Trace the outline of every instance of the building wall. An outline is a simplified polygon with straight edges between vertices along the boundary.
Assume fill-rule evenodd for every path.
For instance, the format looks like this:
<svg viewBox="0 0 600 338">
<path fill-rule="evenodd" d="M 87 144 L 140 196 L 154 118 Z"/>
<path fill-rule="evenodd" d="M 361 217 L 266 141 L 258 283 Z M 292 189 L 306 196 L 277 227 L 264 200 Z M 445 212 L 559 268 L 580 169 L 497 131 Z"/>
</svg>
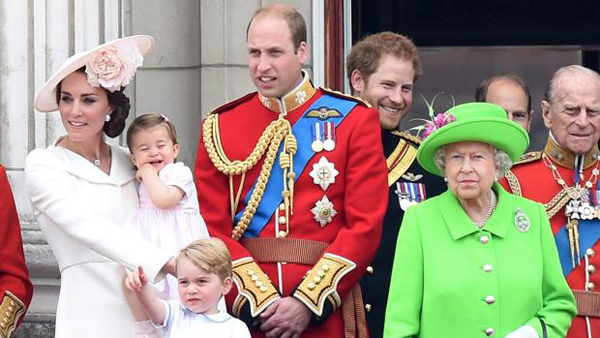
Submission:
<svg viewBox="0 0 600 338">
<path fill-rule="evenodd" d="M 33 149 L 47 146 L 64 133 L 58 112 L 46 114 L 34 111 L 33 102 L 36 94 L 48 77 L 52 75 L 69 56 L 115 38 L 135 34 L 148 34 L 154 36 L 156 44 L 126 91 L 132 102 L 130 121 L 138 114 L 157 111 L 165 114 L 175 123 L 182 148 L 179 159 L 192 167 L 198 140 L 198 129 L 202 118 L 212 109 L 223 103 L 254 90 L 246 65 L 246 25 L 252 13 L 261 6 L 274 2 L 265 0 L 68 0 L 0 0 L 0 163 L 6 166 L 19 213 L 26 257 L 35 288 L 34 298 L 24 324 L 16 331 L 14 337 L 53 337 L 53 324 L 60 284 L 60 276 L 57 265 L 33 215 L 25 190 L 23 168 L 27 153 Z M 320 1 L 283 1 L 293 5 L 305 16 L 309 30 L 309 46 L 312 39 L 312 5 Z M 108 142 L 123 144 L 123 139 L 119 137 Z M 305 67 L 312 72 L 311 57 Z"/>
</svg>

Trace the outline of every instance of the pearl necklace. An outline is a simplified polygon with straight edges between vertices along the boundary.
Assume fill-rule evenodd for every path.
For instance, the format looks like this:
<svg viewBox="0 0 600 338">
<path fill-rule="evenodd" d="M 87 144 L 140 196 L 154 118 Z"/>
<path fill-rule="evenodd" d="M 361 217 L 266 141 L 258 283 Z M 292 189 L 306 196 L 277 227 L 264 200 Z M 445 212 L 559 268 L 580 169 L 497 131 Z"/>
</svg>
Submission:
<svg viewBox="0 0 600 338">
<path fill-rule="evenodd" d="M 479 222 L 474 222 L 473 220 L 474 225 L 479 229 L 482 229 L 491 216 L 495 208 L 496 204 L 496 196 L 494 192 L 492 190 L 490 202 L 488 209 L 484 218 Z"/>
</svg>

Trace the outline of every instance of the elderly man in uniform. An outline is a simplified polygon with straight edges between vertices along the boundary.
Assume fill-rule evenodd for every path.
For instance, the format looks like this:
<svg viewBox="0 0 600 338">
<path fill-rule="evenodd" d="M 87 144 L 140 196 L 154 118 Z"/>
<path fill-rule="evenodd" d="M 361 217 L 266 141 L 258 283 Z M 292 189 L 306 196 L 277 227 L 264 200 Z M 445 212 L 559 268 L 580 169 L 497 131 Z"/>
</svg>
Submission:
<svg viewBox="0 0 600 338">
<path fill-rule="evenodd" d="M 531 107 L 531 94 L 523 79 L 517 75 L 513 74 L 505 74 L 484 79 L 479 84 L 476 90 L 475 96 L 476 102 L 486 102 L 495 104 L 500 106 L 508 113 L 508 118 L 519 124 L 529 133 L 533 114 Z"/>
<path fill-rule="evenodd" d="M 315 87 L 302 67 L 308 56 L 305 21 L 294 8 L 284 5 L 269 5 L 258 10 L 251 19 L 247 31 L 248 57 L 250 75 L 258 91 L 217 108 L 203 122 L 195 169 L 201 211 L 211 233 L 225 241 L 233 257 L 235 289 L 226 298 L 229 309 L 250 326 L 253 337 L 363 337 L 367 334 L 361 295 L 358 283 L 376 251 L 387 200 L 385 160 L 380 145 L 381 139 L 375 111 L 358 99 Z"/>
<path fill-rule="evenodd" d="M 12 333 L 17 326 L 23 319 L 26 310 L 31 300 L 33 292 L 33 287 L 29 277 L 27 267 L 25 262 L 20 230 L 20 225 L 11 189 L 6 174 L 4 167 L 0 166 L 0 219 L 3 225 L 2 233 L 0 236 L 0 337 L 5 338 L 10 337 Z"/>
<path fill-rule="evenodd" d="M 600 274 L 596 271 L 600 264 L 600 212 L 599 208 L 600 189 L 598 185 L 599 165 L 599 152 L 597 144 L 600 137 L 600 75 L 594 71 L 575 65 L 561 68 L 554 74 L 548 86 L 542 108 L 544 122 L 549 131 L 549 136 L 545 148 L 540 152 L 531 153 L 523 160 L 519 162 L 505 175 L 504 186 L 514 193 L 545 204 L 557 245 L 563 273 L 577 300 L 578 313 L 567 336 L 569 338 L 600 337 L 600 294 L 597 290 L 600 286 Z"/>
<path fill-rule="evenodd" d="M 366 37 L 351 49 L 347 62 L 347 73 L 352 89 L 352 93 L 368 101 L 378 111 L 384 155 L 387 159 L 388 173 L 388 203 L 380 246 L 365 275 L 361 280 L 361 284 L 368 326 L 372 338 L 382 338 L 384 320 L 393 262 L 398 234 L 403 215 L 408 207 L 445 191 L 446 187 L 442 179 L 427 172 L 416 161 L 417 148 L 421 140 L 405 131 L 398 130 L 401 119 L 406 115 L 412 104 L 414 84 L 421 72 L 421 66 L 416 47 L 407 37 L 390 32 L 383 32 Z"/>
</svg>

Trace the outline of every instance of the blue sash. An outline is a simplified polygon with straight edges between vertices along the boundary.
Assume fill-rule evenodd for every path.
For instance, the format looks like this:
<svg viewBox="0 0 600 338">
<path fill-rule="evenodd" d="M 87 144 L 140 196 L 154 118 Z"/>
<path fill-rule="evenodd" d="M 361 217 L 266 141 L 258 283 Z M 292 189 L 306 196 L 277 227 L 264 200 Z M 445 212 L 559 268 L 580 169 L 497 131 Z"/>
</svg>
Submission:
<svg viewBox="0 0 600 338">
<path fill-rule="evenodd" d="M 579 241 L 579 249 L 580 247 L 579 257 L 584 257 L 586 249 L 592 247 L 600 238 L 600 220 L 580 220 L 578 225 Z M 557 247 L 563 273 L 566 278 L 573 269 L 569 240 L 567 226 L 563 226 L 561 230 L 555 235 L 555 240 Z M 576 263 L 578 263 L 576 258 Z"/>
<path fill-rule="evenodd" d="M 352 109 L 356 106 L 357 102 L 341 98 L 328 95 L 324 95 L 313 103 L 306 111 L 302 117 L 296 122 L 292 128 L 292 132 L 297 141 L 297 152 L 294 158 L 294 171 L 296 180 L 300 177 L 306 165 L 315 153 L 311 148 L 312 138 L 311 127 L 317 120 L 307 117 L 307 113 L 313 110 L 317 110 L 324 107 L 337 110 L 342 115 L 339 117 L 331 117 L 334 127 L 337 127 Z M 283 171 L 279 164 L 279 155 L 283 148 L 283 141 L 276 158 L 261 201 L 253 218 L 248 228 L 242 236 L 248 238 L 257 237 L 273 214 L 282 200 L 283 180 Z M 245 198 L 246 206 L 255 188 L 256 182 Z M 234 224 L 238 223 L 245 209 L 245 208 L 235 216 Z"/>
</svg>

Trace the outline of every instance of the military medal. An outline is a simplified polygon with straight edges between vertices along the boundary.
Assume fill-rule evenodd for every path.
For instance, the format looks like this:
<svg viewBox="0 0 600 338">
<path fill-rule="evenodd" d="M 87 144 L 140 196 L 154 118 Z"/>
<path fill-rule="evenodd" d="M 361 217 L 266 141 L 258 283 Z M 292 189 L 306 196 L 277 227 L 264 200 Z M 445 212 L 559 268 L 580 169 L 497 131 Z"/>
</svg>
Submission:
<svg viewBox="0 0 600 338">
<path fill-rule="evenodd" d="M 574 178 L 574 186 L 569 187 L 559 173 L 556 166 L 548 159 L 547 155 L 543 153 L 542 158 L 547 167 L 552 171 L 554 177 L 559 185 L 563 187 L 561 193 L 566 193 L 570 201 L 566 204 L 565 211 L 565 215 L 567 218 L 567 223 L 565 227 L 567 231 L 573 268 L 580 264 L 581 259 L 580 255 L 579 234 L 578 227 L 581 220 L 590 220 L 594 218 L 600 218 L 600 213 L 597 206 L 592 206 L 590 197 L 594 198 L 594 194 L 589 194 L 600 173 L 597 162 L 588 181 L 581 185 L 584 178 L 582 172 L 582 161 L 576 159 L 575 173 Z"/>
<path fill-rule="evenodd" d="M 329 162 L 323 155 L 317 163 L 313 164 L 313 168 L 309 175 L 313 178 L 315 184 L 319 185 L 324 192 L 330 184 L 335 182 L 335 178 L 339 173 L 335 168 L 333 163 Z"/>
<path fill-rule="evenodd" d="M 323 144 L 322 139 L 323 135 L 322 130 L 322 125 L 319 123 L 314 123 L 311 129 L 312 129 L 312 138 L 311 149 L 315 152 L 319 152 L 323 150 Z"/>
<path fill-rule="evenodd" d="M 422 201 L 426 199 L 425 187 L 423 183 L 409 182 L 396 182 L 396 193 L 399 199 L 399 204 L 402 210 L 406 211 L 410 206 L 415 205 Z"/>
<path fill-rule="evenodd" d="M 523 233 L 527 232 L 530 228 L 530 221 L 528 216 L 524 213 L 520 207 L 516 207 L 518 208 L 515 210 L 514 223 L 516 228 L 519 232 Z"/>
<path fill-rule="evenodd" d="M 323 198 L 315 203 L 315 207 L 312 208 L 311 211 L 314 215 L 314 218 L 320 225 L 322 227 L 332 222 L 333 217 L 337 215 L 337 211 L 334 208 L 333 203 L 328 200 L 327 196 L 323 196 Z"/>
<path fill-rule="evenodd" d="M 323 143 L 323 146 L 326 151 L 332 151 L 335 147 L 336 146 L 335 141 L 335 128 L 333 122 L 325 122 L 324 128 L 324 132 L 325 140 Z"/>
</svg>

